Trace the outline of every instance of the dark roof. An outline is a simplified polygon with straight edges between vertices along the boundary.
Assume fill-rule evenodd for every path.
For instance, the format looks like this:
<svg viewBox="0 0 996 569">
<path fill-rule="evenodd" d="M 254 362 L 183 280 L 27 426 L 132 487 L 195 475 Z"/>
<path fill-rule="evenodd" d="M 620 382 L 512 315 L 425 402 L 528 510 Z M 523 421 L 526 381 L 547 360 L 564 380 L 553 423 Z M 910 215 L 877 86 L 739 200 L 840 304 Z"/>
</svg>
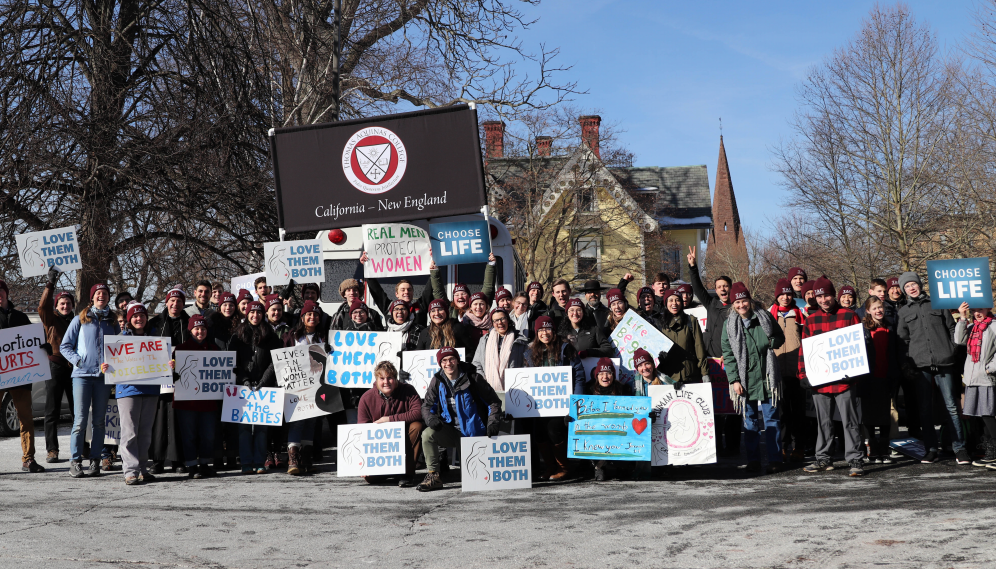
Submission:
<svg viewBox="0 0 996 569">
<path fill-rule="evenodd" d="M 649 193 L 649 191 L 636 191 L 642 188 L 657 188 L 653 211 L 646 212 L 655 218 L 663 216 L 682 218 L 712 217 L 712 204 L 707 169 L 705 165 L 672 167 L 630 167 L 610 168 L 623 187 L 635 195 Z"/>
</svg>

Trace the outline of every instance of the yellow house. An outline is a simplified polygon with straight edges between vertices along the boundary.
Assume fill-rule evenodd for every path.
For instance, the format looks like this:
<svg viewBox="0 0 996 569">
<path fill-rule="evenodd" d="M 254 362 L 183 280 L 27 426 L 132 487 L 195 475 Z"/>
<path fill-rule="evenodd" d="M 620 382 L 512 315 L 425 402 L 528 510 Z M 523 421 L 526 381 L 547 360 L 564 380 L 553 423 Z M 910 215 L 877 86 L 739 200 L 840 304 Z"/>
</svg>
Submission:
<svg viewBox="0 0 996 569">
<path fill-rule="evenodd" d="M 554 156 L 550 137 L 538 137 L 525 156 L 504 157 L 504 124 L 495 121 L 484 123 L 490 206 L 509 228 L 529 278 L 548 286 L 558 278 L 567 278 L 576 286 L 592 278 L 608 286 L 614 286 L 628 272 L 637 276 L 629 291 L 632 300 L 639 286 L 651 283 L 658 272 L 665 272 L 674 280 L 688 280 L 686 257 L 689 245 L 699 249 L 713 223 L 707 166 L 663 167 L 636 167 L 610 159 L 602 161 L 598 135 L 600 116 L 586 116 L 581 118 L 582 144 L 568 148 L 560 156 Z"/>
</svg>

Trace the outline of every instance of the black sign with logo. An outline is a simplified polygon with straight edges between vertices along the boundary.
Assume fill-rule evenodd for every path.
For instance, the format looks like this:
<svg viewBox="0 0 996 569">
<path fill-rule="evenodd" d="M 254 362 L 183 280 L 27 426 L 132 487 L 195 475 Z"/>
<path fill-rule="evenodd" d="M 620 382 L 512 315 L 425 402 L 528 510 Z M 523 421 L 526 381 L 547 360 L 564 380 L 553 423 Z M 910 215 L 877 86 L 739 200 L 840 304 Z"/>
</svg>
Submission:
<svg viewBox="0 0 996 569">
<path fill-rule="evenodd" d="M 479 212 L 486 202 L 476 111 L 465 105 L 349 121 L 272 130 L 270 138 L 280 226 L 290 232 L 310 231 L 355 226 L 365 223 L 385 223 Z"/>
</svg>

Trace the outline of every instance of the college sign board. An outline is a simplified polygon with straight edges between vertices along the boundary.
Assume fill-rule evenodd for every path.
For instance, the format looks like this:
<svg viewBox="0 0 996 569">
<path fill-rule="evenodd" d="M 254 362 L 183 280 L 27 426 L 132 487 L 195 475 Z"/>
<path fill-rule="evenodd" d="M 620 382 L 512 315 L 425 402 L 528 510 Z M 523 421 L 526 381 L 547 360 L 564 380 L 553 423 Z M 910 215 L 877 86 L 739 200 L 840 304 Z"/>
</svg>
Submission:
<svg viewBox="0 0 996 569">
<path fill-rule="evenodd" d="M 296 232 L 438 217 L 480 212 L 486 201 L 476 110 L 464 104 L 444 108 L 331 123 L 270 130 L 271 157 L 274 167 L 279 225 L 289 232 Z"/>
<path fill-rule="evenodd" d="M 957 309 L 964 301 L 972 308 L 993 308 L 993 297 L 989 257 L 962 259 L 927 261 L 927 270 L 931 293 L 930 298 L 932 309 Z"/>
</svg>

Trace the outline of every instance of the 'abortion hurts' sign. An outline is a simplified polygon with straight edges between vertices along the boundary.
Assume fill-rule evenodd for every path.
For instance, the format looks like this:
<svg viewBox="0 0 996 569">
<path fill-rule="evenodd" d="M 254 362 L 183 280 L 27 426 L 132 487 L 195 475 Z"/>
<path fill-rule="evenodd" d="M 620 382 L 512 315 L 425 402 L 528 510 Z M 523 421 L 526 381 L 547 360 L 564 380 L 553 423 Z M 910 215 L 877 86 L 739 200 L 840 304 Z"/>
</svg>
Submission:
<svg viewBox="0 0 996 569">
<path fill-rule="evenodd" d="M 563 416 L 568 414 L 570 398 L 573 392 L 573 369 L 568 366 L 525 368 L 505 369 L 505 412 L 517 418 Z"/>
<path fill-rule="evenodd" d="M 329 385 L 347 387 L 369 387 L 373 385 L 374 376 L 373 371 L 378 362 L 389 361 L 399 368 L 397 353 L 401 350 L 402 332 L 362 332 L 333 330 L 328 334 L 332 350 L 326 362 L 326 381 Z"/>
<path fill-rule="evenodd" d="M 651 434 L 649 413 L 651 405 L 651 397 L 627 396 L 601 396 L 571 395 L 570 414 L 572 418 L 568 430 L 568 458 L 599 460 L 642 461 L 651 461 Z"/>
<path fill-rule="evenodd" d="M 364 249 L 368 256 L 368 260 L 364 265 L 364 277 L 369 278 L 428 274 L 431 261 L 429 237 L 425 230 L 414 225 L 402 224 L 381 224 L 377 225 L 363 225 Z"/>
<path fill-rule="evenodd" d="M 529 435 L 514 435 L 493 437 L 461 437 L 461 454 L 462 460 L 461 471 L 462 491 L 481 491 L 531 488 L 532 483 L 531 460 L 531 444 Z"/>
<path fill-rule="evenodd" d="M 222 400 L 224 395 L 224 386 L 235 382 L 234 372 L 236 353 L 232 351 L 198 351 L 176 350 L 175 355 L 175 368 L 179 377 L 174 384 L 174 396 L 176 400 Z"/>
<path fill-rule="evenodd" d="M 284 394 L 282 388 L 262 388 L 255 390 L 245 386 L 230 385 L 225 387 L 221 418 L 222 422 L 256 425 L 273 426 L 278 426 L 282 424 L 283 416 Z"/>
<path fill-rule="evenodd" d="M 991 308 L 993 304 L 992 284 L 990 278 L 989 257 L 981 258 L 927 261 L 927 269 L 931 292 L 931 307 L 937 309 L 957 309 L 964 301 L 974 308 Z"/>
<path fill-rule="evenodd" d="M 321 249 L 321 242 L 317 239 L 283 242 L 276 242 L 264 243 L 264 270 L 268 286 L 287 285 L 292 278 L 298 284 L 324 282 L 324 265 Z"/>
<path fill-rule="evenodd" d="M 63 271 L 82 268 L 82 264 L 77 241 L 76 229 L 72 227 L 15 235 L 15 239 L 23 277 L 40 276 L 46 274 L 50 267 L 54 266 Z"/>
<path fill-rule="evenodd" d="M 456 222 L 431 224 L 429 230 L 433 257 L 439 266 L 488 262 L 491 251 L 491 247 L 489 235 L 489 224 L 483 220 L 478 221 Z"/>
<path fill-rule="evenodd" d="M 439 371 L 440 367 L 436 359 L 437 350 L 402 351 L 402 364 L 401 369 L 409 374 L 408 384 L 412 385 L 416 390 L 421 398 L 424 398 L 432 377 Z M 466 361 L 465 348 L 456 348 L 461 361 Z"/>
<path fill-rule="evenodd" d="M 44 329 L 41 324 L 31 324 L 25 326 L 21 326 L 0 330 L 0 390 L 51 379 L 51 373 L 47 354 L 41 346 L 46 343 Z"/>
<path fill-rule="evenodd" d="M 342 477 L 401 474 L 405 473 L 405 440 L 407 429 L 403 421 L 398 422 L 338 425 L 337 476 Z"/>
<path fill-rule="evenodd" d="M 109 364 L 105 376 L 105 382 L 111 384 L 160 384 L 172 382 L 172 370 L 169 365 L 171 359 L 169 342 L 164 338 L 158 337 L 109 335 L 104 337 L 104 363 Z"/>
<path fill-rule="evenodd" d="M 870 372 L 862 323 L 813 336 L 802 340 L 803 355 L 807 377 L 811 385 L 816 387 L 846 378 L 859 376 Z"/>
</svg>

